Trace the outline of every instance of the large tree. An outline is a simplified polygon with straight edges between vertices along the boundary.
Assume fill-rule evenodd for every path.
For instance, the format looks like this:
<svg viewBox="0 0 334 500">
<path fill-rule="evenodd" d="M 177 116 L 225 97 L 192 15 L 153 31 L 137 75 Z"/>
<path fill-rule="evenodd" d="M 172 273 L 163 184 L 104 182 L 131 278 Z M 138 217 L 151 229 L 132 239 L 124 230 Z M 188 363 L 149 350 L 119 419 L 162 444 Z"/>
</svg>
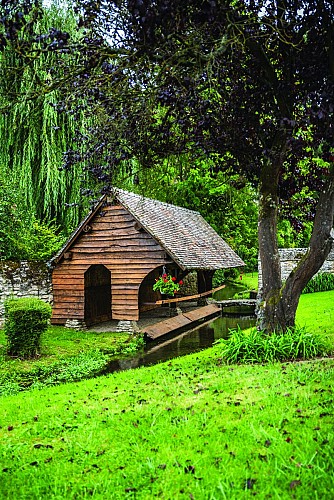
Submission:
<svg viewBox="0 0 334 500">
<path fill-rule="evenodd" d="M 99 117 L 100 127 L 92 128 L 88 137 L 90 146 L 84 151 L 68 151 L 65 166 L 70 167 L 77 159 L 84 159 L 88 168 L 103 182 L 106 191 L 111 189 L 114 172 L 122 165 L 131 170 L 131 161 L 153 169 L 159 159 L 186 153 L 195 157 L 208 158 L 215 163 L 215 169 L 238 175 L 257 186 L 259 194 L 259 212 L 258 235 L 263 278 L 262 302 L 259 309 L 259 326 L 269 332 L 294 325 L 296 309 L 302 289 L 321 266 L 329 252 L 333 241 L 334 184 L 333 153 L 334 59 L 334 17 L 331 2 L 324 0 L 251 0 L 247 1 L 231 0 L 135 0 L 95 1 L 76 1 L 79 24 L 85 31 L 80 43 L 72 44 L 68 35 L 58 31 L 31 44 L 30 49 L 66 51 L 77 58 L 76 70 L 63 67 L 53 73 L 53 85 L 65 87 L 70 83 L 64 107 L 70 109 L 79 99 L 80 109 L 85 108 Z M 307 252 L 297 267 L 282 284 L 277 238 L 277 223 L 279 211 L 292 216 L 292 222 L 298 230 L 302 216 L 313 220 L 313 229 Z M 7 34 L 2 44 L 18 45 L 21 18 L 13 17 L 13 9 L 8 7 L 4 23 Z M 9 30 L 14 21 L 18 24 L 18 30 Z"/>
<path fill-rule="evenodd" d="M 17 8 L 16 12 L 4 8 L 3 31 L 0 35 L 0 44 L 2 48 L 0 55 L 0 122 L 0 173 L 4 178 L 8 176 L 15 187 L 17 204 L 26 205 L 26 211 L 34 215 L 40 220 L 54 220 L 66 233 L 71 232 L 78 223 L 81 215 L 77 205 L 80 200 L 80 192 L 84 179 L 82 169 L 79 165 L 67 173 L 60 171 L 64 151 L 72 145 L 76 128 L 83 128 L 83 115 L 75 119 L 72 113 L 58 113 L 58 103 L 63 94 L 60 88 L 52 84 L 53 67 L 69 66 L 70 62 L 66 53 L 49 50 L 30 50 L 33 39 L 37 41 L 37 32 L 44 33 L 49 32 L 51 37 L 60 29 L 67 30 L 72 37 L 74 43 L 77 37 L 76 19 L 71 8 L 64 9 L 56 5 L 50 5 L 46 10 L 36 5 L 31 9 L 23 4 L 12 2 L 12 6 Z M 0 174 L 0 184 L 3 192 L 8 186 L 2 183 Z M 75 58 L 71 55 L 72 64 L 76 64 Z M 12 16 L 10 23 L 8 18 L 6 23 L 6 16 Z"/>
</svg>

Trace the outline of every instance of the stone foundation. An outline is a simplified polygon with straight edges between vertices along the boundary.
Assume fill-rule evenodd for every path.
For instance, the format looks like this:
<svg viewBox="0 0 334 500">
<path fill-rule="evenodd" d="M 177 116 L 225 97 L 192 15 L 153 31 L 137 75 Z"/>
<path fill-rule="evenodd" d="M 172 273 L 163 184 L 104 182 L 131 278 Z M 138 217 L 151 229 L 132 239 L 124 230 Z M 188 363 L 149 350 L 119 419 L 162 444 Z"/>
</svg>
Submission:
<svg viewBox="0 0 334 500">
<path fill-rule="evenodd" d="M 138 325 L 136 321 L 124 320 L 119 320 L 115 330 L 115 332 L 125 332 L 131 334 L 137 333 L 140 331 Z"/>
<path fill-rule="evenodd" d="M 80 331 L 88 329 L 84 321 L 82 321 L 75 319 L 67 319 L 65 325 L 66 328 L 69 328 Z"/>
</svg>

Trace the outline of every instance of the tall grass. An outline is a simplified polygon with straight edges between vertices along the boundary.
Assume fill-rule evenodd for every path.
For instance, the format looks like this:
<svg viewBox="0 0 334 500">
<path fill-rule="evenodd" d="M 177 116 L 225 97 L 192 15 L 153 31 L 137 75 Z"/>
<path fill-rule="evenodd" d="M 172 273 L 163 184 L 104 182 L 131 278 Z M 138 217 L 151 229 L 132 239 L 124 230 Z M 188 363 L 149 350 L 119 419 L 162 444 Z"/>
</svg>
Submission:
<svg viewBox="0 0 334 500">
<path fill-rule="evenodd" d="M 321 292 L 334 290 L 334 274 L 330 273 L 319 273 L 312 278 L 306 286 L 302 292 L 303 294 L 308 293 Z"/>
<path fill-rule="evenodd" d="M 328 341 L 325 337 L 309 333 L 303 328 L 296 327 L 287 330 L 284 334 L 275 332 L 269 335 L 254 329 L 244 331 L 239 328 L 232 331 L 229 339 L 220 339 L 215 343 L 221 350 L 222 359 L 228 364 L 239 363 L 257 363 L 303 359 L 309 359 L 330 354 L 332 349 Z"/>
</svg>

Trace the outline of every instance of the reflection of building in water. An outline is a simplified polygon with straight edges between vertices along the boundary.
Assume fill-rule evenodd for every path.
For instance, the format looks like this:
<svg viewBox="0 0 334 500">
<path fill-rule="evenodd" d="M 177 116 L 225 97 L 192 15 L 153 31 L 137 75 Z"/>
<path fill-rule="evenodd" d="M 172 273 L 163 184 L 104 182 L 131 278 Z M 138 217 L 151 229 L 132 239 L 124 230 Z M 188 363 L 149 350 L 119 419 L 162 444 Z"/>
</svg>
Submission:
<svg viewBox="0 0 334 500">
<path fill-rule="evenodd" d="M 203 349 L 211 346 L 215 340 L 215 332 L 214 328 L 211 322 L 209 325 L 203 326 L 198 328 L 199 343 L 199 347 L 203 348 Z"/>
<path fill-rule="evenodd" d="M 233 317 L 219 317 L 212 321 L 193 330 L 180 334 L 176 337 L 161 342 L 149 342 L 145 352 L 132 358 L 116 360 L 110 362 L 106 371 L 111 372 L 129 369 L 144 366 L 153 365 L 162 362 L 184 355 L 190 354 L 212 346 L 213 343 L 220 338 L 227 338 L 229 334 L 229 330 L 237 328 L 238 324 L 243 329 L 250 327 L 255 325 L 255 316 L 243 317 L 239 317 L 233 314 Z"/>
</svg>

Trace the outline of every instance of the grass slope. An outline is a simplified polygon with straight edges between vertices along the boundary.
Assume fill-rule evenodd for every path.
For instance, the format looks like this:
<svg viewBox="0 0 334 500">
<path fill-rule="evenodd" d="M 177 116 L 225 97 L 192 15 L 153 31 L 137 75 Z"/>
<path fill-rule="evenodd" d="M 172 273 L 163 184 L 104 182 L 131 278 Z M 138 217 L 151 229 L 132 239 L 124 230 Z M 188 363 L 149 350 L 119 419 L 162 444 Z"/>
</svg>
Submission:
<svg viewBox="0 0 334 500">
<path fill-rule="evenodd" d="M 0 499 L 32 500 L 44 498 L 61 499 L 149 499 L 153 498 L 210 500 L 217 499 L 240 500 L 255 496 L 260 499 L 334 499 L 334 430 L 333 426 L 334 406 L 333 388 L 334 360 L 316 360 L 311 362 L 244 366 L 227 366 L 222 364 L 217 346 L 203 352 L 151 367 L 117 373 L 104 377 L 0 398 Z M 302 297 L 297 318 L 299 323 L 334 336 L 334 328 L 332 320 L 334 291 L 314 295 L 314 300 L 310 302 L 308 294 Z"/>
<path fill-rule="evenodd" d="M 334 360 L 280 365 L 227 367 L 220 363 L 217 348 L 152 367 L 123 372 L 93 380 L 8 397 L 1 399 L 0 458 L 1 465 L 0 498 L 26 499 L 53 498 L 62 499 L 103 498 L 230 499 L 251 498 L 255 493 L 258 499 L 272 498 L 329 499 L 334 498 L 334 469 L 333 388 Z"/>
<path fill-rule="evenodd" d="M 250 290 L 257 290 L 258 288 L 258 272 L 253 272 L 249 273 L 246 273 L 242 275 L 242 279 L 239 283 L 245 286 Z"/>
<path fill-rule="evenodd" d="M 10 362 L 11 367 L 24 369 L 28 370 L 32 364 L 41 363 L 44 365 L 50 364 L 63 359 L 78 355 L 82 352 L 93 349 L 98 349 L 111 355 L 123 353 L 132 352 L 136 350 L 133 340 L 138 338 L 126 333 L 78 331 L 60 326 L 49 326 L 48 330 L 41 335 L 41 355 L 39 359 L 26 360 L 14 359 L 10 360 L 5 356 L 6 352 L 6 340 L 4 330 L 0 330 L 0 360 Z"/>
</svg>

